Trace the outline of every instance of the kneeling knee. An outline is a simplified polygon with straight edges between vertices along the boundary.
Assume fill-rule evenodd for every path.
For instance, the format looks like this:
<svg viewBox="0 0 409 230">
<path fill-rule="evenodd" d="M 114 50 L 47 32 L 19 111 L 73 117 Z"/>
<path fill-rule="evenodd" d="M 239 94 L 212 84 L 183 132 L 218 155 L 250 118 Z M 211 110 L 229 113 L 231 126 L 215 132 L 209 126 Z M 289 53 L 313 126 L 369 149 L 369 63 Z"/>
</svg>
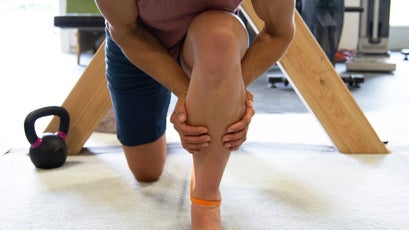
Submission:
<svg viewBox="0 0 409 230">
<path fill-rule="evenodd" d="M 132 172 L 135 178 L 138 182 L 154 182 L 158 180 L 159 180 L 160 177 L 162 173 L 161 169 L 160 171 L 147 171 L 135 170 L 131 169 Z"/>
</svg>

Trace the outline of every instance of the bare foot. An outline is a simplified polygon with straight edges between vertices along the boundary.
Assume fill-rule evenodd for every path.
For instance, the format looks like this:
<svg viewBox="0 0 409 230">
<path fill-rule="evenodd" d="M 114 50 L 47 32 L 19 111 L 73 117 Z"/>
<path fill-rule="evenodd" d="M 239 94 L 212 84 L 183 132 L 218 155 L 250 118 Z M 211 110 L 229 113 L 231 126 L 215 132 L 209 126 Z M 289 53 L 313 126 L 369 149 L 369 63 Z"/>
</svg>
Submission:
<svg viewBox="0 0 409 230">
<path fill-rule="evenodd" d="M 220 211 L 220 207 L 214 207 L 201 205 L 192 203 L 191 206 L 191 216 L 192 230 L 221 230 L 222 228 L 221 224 Z"/>
</svg>

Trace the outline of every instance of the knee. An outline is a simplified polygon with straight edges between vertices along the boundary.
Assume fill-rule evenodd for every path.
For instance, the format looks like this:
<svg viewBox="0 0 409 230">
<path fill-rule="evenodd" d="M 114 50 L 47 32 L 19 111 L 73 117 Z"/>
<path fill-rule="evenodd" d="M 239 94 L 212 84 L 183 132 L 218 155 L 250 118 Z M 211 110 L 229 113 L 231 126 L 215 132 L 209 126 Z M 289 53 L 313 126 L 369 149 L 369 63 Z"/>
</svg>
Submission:
<svg viewBox="0 0 409 230">
<path fill-rule="evenodd" d="M 163 165 L 158 165 L 152 164 L 154 165 L 149 165 L 143 162 L 134 164 L 135 163 L 129 162 L 128 163 L 129 168 L 135 179 L 139 182 L 153 182 L 159 180 L 159 179 L 163 172 Z"/>
<path fill-rule="evenodd" d="M 162 173 L 164 169 L 165 160 L 166 156 L 165 144 L 155 142 L 154 144 L 150 144 L 141 146 L 135 146 L 131 147 L 123 146 L 124 151 L 130 171 L 131 171 L 137 181 L 144 182 L 152 182 L 158 180 Z M 162 138 L 160 139 L 163 143 L 166 140 Z"/>
<path fill-rule="evenodd" d="M 207 11 L 197 16 L 192 22 L 189 28 L 188 37 L 193 47 L 194 53 L 194 61 L 193 65 L 198 65 L 211 76 L 219 75 L 226 71 L 228 71 L 236 65 L 240 63 L 242 57 L 247 47 L 248 40 L 247 33 L 239 20 L 235 16 L 230 13 L 222 11 Z"/>
<path fill-rule="evenodd" d="M 145 183 L 158 181 L 162 173 L 162 170 L 155 170 L 157 171 L 151 170 L 143 170 L 135 168 L 130 168 L 131 171 L 135 178 L 138 182 L 145 182 Z"/>
<path fill-rule="evenodd" d="M 220 28 L 216 28 L 211 30 L 203 37 L 205 41 L 202 45 L 202 52 L 198 56 L 202 64 L 208 64 L 207 68 L 210 68 L 211 71 L 213 66 L 216 70 L 220 70 L 224 68 L 222 67 L 228 68 L 231 64 L 240 62 L 240 52 L 239 48 L 240 44 L 234 32 L 230 30 Z"/>
</svg>

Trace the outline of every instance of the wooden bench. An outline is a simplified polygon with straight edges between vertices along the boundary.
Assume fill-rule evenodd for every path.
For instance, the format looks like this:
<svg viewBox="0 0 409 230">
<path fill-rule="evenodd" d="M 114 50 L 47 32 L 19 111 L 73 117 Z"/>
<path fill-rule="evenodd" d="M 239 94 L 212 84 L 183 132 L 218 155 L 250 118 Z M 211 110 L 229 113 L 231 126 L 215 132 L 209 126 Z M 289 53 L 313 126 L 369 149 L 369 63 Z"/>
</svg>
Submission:
<svg viewBox="0 0 409 230">
<path fill-rule="evenodd" d="M 386 146 L 379 138 L 369 122 L 329 60 L 303 21 L 297 12 L 295 16 L 296 30 L 295 38 L 287 51 L 278 64 L 305 103 L 317 118 L 338 150 L 343 153 L 388 153 Z M 69 154 L 78 154 L 89 137 L 98 125 L 111 106 L 110 99 L 105 77 L 105 61 L 104 45 L 103 43 L 62 105 L 69 112 L 71 119 L 71 128 L 66 140 Z M 256 32 L 260 31 L 263 26 L 263 22 L 256 15 L 250 1 L 245 0 L 242 5 L 242 9 Z M 59 123 L 58 118 L 53 118 L 45 132 L 57 130 Z"/>
<path fill-rule="evenodd" d="M 64 29 L 77 29 L 77 64 L 80 64 L 80 60 L 81 54 L 87 51 L 91 51 L 95 53 L 105 39 L 105 30 L 104 32 L 105 24 L 105 19 L 101 15 L 97 14 L 65 14 L 67 15 L 55 16 L 54 19 L 54 26 Z"/>
</svg>

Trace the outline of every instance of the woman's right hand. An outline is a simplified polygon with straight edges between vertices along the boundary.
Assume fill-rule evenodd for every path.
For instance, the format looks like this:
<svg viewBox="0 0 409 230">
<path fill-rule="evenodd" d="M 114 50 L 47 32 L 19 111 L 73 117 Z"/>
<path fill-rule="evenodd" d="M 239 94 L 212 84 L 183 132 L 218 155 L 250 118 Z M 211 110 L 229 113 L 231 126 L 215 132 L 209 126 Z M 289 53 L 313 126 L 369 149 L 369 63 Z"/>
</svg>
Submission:
<svg viewBox="0 0 409 230">
<path fill-rule="evenodd" d="M 175 129 L 179 134 L 183 148 L 187 150 L 189 153 L 194 154 L 198 153 L 201 149 L 206 148 L 211 140 L 210 136 L 206 127 L 200 126 L 192 126 L 187 123 L 187 112 L 185 104 L 186 94 L 183 94 L 179 96 L 173 112 L 169 120 L 173 123 Z"/>
</svg>

